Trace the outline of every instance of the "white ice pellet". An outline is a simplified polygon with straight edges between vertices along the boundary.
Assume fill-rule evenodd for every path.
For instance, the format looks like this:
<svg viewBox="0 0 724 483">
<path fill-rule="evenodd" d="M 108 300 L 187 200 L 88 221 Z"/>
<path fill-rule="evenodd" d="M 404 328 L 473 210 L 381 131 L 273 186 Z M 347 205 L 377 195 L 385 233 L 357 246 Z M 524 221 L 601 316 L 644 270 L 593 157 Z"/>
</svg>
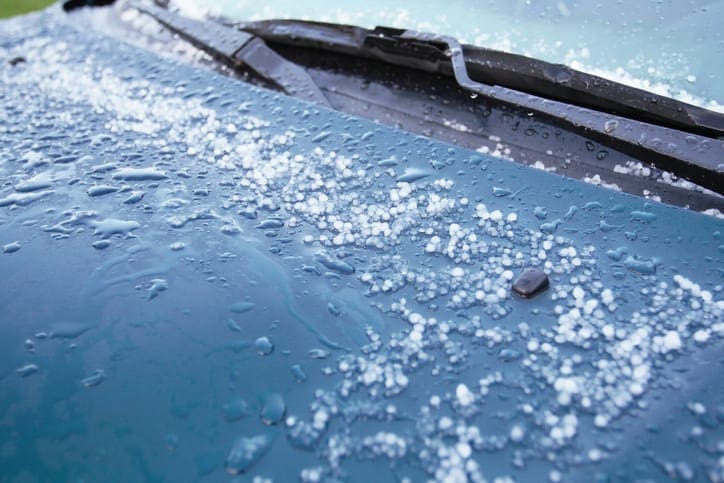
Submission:
<svg viewBox="0 0 724 483">
<path fill-rule="evenodd" d="M 456 391 L 456 396 L 458 404 L 464 407 L 471 405 L 474 401 L 474 395 L 465 384 L 462 383 L 457 386 Z"/>
<path fill-rule="evenodd" d="M 588 456 L 591 461 L 595 462 L 599 461 L 602 457 L 602 452 L 597 448 L 593 448 L 588 452 Z"/>
<path fill-rule="evenodd" d="M 453 425 L 453 423 L 452 419 L 446 416 L 444 416 L 439 420 L 438 424 L 438 428 L 443 431 L 450 429 Z"/>
<path fill-rule="evenodd" d="M 525 434 L 525 431 L 523 427 L 519 425 L 515 425 L 511 428 L 510 433 L 510 439 L 515 442 L 518 442 L 522 440 Z"/>
<path fill-rule="evenodd" d="M 501 211 L 499 210 L 495 210 L 491 212 L 490 213 L 490 219 L 493 221 L 501 221 L 503 217 L 503 215 Z"/>
<path fill-rule="evenodd" d="M 665 353 L 675 350 L 680 350 L 682 346 L 682 343 L 679 335 L 677 331 L 671 330 L 666 333 L 662 339 L 662 351 Z"/>
<path fill-rule="evenodd" d="M 455 447 L 456 450 L 458 454 L 459 454 L 461 458 L 466 459 L 470 457 L 472 453 L 472 449 L 468 443 L 464 442 L 458 442 Z"/>
<path fill-rule="evenodd" d="M 459 267 L 454 267 L 450 272 L 451 275 L 456 278 L 460 278 L 464 276 L 464 272 L 463 268 Z"/>
<path fill-rule="evenodd" d="M 608 305 L 612 303 L 614 299 L 613 293 L 609 288 L 605 289 L 601 292 L 601 301 L 602 301 L 604 305 Z"/>
<path fill-rule="evenodd" d="M 698 343 L 702 343 L 707 342 L 710 336 L 710 331 L 705 329 L 698 329 L 693 335 L 694 341 Z"/>
<path fill-rule="evenodd" d="M 607 426 L 608 424 L 608 417 L 604 415 L 600 414 L 599 414 L 595 416 L 594 421 L 594 425 L 597 427 L 602 428 Z"/>
</svg>

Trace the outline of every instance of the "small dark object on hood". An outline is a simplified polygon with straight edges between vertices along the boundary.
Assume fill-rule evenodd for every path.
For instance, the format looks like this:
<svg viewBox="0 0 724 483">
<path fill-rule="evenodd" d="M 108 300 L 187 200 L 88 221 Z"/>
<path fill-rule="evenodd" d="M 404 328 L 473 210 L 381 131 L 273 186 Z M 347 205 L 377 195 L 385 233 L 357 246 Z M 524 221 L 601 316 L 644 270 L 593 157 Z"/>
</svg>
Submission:
<svg viewBox="0 0 724 483">
<path fill-rule="evenodd" d="M 519 296 L 526 299 L 531 298 L 546 290 L 549 286 L 549 280 L 546 274 L 541 270 L 534 268 L 529 268 L 515 280 L 512 286 L 513 292 Z"/>
</svg>

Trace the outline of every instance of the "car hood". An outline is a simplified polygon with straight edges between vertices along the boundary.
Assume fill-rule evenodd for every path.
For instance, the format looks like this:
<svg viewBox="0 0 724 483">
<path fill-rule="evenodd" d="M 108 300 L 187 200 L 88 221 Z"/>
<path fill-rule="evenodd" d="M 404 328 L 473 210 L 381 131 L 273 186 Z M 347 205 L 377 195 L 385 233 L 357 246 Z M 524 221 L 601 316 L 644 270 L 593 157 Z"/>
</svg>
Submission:
<svg viewBox="0 0 724 483">
<path fill-rule="evenodd" d="M 0 445 L 0 464 L 10 481 L 83 479 L 94 481 L 224 479 L 225 472 L 285 480 L 430 478 L 458 481 L 509 476 L 517 480 L 617 478 L 722 478 L 721 452 L 724 394 L 721 380 L 724 255 L 723 221 L 533 169 L 338 113 L 170 60 L 68 24 L 58 9 L 0 23 L 0 178 L 0 264 L 2 268 L 0 364 L 0 429 L 11 436 Z M 516 298 L 510 284 L 531 266 L 547 274 L 551 287 L 533 299 Z"/>
</svg>

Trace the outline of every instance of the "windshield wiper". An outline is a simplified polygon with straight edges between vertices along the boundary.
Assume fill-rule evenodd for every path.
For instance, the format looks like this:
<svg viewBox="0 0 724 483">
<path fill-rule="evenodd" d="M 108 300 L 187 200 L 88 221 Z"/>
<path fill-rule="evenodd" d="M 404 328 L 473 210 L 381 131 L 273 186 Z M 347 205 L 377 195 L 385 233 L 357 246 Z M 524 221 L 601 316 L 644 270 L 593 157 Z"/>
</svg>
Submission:
<svg viewBox="0 0 724 483">
<path fill-rule="evenodd" d="M 709 137 L 724 137 L 724 115 L 709 110 L 571 69 L 565 65 L 555 64 L 519 55 L 468 45 L 460 45 L 465 66 L 471 79 L 481 83 L 501 86 L 547 98 L 643 121 Z M 255 34 L 267 40 L 300 47 L 310 47 L 358 56 L 364 56 L 429 72 L 452 75 L 453 67 L 447 44 L 451 37 L 378 26 L 372 30 L 353 26 L 294 20 L 269 20 L 260 22 L 238 23 L 224 22 L 229 25 Z"/>
<path fill-rule="evenodd" d="M 328 106 L 328 100 L 303 68 L 285 59 L 264 43 L 281 44 L 303 49 L 313 49 L 378 60 L 392 65 L 453 77 L 460 87 L 471 93 L 544 118 L 635 158 L 724 195 L 724 141 L 724 118 L 721 114 L 572 70 L 566 67 L 519 56 L 462 45 L 453 37 L 381 27 L 371 30 L 352 26 L 291 20 L 276 20 L 236 24 L 192 20 L 158 7 L 143 4 L 133 6 L 154 18 L 170 30 L 226 64 L 237 68 L 246 66 L 288 94 Z"/>
<path fill-rule="evenodd" d="M 266 45 L 263 39 L 253 34 L 220 25 L 210 29 L 210 22 L 199 21 L 181 16 L 152 5 L 134 5 L 138 10 L 150 15 L 175 34 L 233 68 L 238 68 L 245 65 L 262 78 L 276 86 L 289 95 L 331 107 L 324 95 L 303 68 L 285 59 Z"/>
</svg>

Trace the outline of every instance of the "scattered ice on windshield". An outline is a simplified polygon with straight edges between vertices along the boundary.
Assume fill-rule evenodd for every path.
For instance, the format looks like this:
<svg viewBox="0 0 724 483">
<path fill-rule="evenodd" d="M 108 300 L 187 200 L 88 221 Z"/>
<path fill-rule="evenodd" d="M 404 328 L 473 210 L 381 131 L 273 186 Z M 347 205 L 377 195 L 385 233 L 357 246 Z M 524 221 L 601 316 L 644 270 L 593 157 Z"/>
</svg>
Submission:
<svg viewBox="0 0 724 483">
<path fill-rule="evenodd" d="M 677 89 L 668 83 L 660 81 L 651 81 L 650 79 L 640 78 L 631 74 L 621 67 L 612 70 L 597 68 L 590 65 L 591 58 L 583 58 L 575 61 L 574 56 L 566 62 L 571 68 L 640 89 L 684 102 L 690 104 L 700 106 L 713 111 L 724 113 L 724 105 L 713 99 L 708 100 L 699 96 L 693 94 L 683 89 Z M 686 81 L 692 83 L 696 80 L 691 80 L 693 76 L 687 76 Z"/>
</svg>

